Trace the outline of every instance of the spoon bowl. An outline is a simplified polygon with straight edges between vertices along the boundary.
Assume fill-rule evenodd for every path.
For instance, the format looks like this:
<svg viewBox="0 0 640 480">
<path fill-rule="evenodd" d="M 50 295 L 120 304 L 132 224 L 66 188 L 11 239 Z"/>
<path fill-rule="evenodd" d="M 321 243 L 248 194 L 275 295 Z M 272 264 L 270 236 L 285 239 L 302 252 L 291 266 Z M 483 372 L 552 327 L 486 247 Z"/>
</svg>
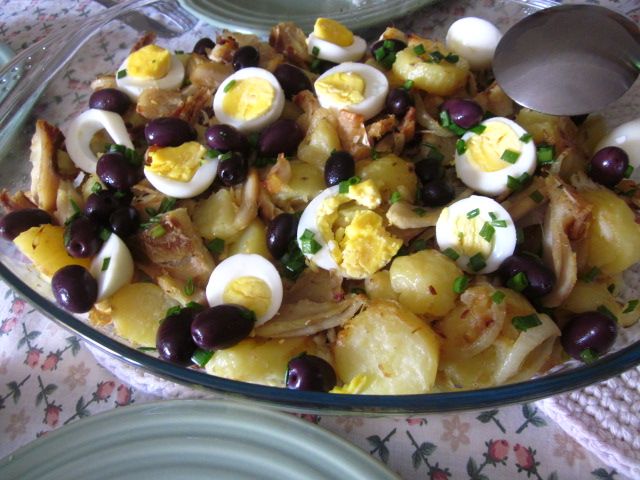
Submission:
<svg viewBox="0 0 640 480">
<path fill-rule="evenodd" d="M 531 15 L 516 24 L 503 36 L 496 49 L 493 61 L 493 69 L 497 82 L 508 95 L 521 105 L 542 112 L 555 115 L 581 115 L 602 109 L 623 95 L 634 83 L 640 72 L 640 30 L 637 25 L 625 16 L 606 8 L 593 5 L 564 5 L 546 9 Z"/>
</svg>

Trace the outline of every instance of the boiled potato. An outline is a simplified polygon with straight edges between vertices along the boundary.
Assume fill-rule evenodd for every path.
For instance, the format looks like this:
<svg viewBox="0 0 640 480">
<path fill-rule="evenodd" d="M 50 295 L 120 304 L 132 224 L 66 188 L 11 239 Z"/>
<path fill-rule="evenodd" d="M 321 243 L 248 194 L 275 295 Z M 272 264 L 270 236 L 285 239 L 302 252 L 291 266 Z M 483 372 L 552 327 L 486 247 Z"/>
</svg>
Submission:
<svg viewBox="0 0 640 480">
<path fill-rule="evenodd" d="M 578 281 L 568 298 L 563 303 L 562 307 L 573 313 L 581 313 L 591 311 L 596 311 L 599 307 L 604 306 L 617 318 L 621 326 L 628 326 L 636 322 L 640 311 L 635 311 L 624 314 L 623 311 L 625 306 L 618 303 L 615 298 L 608 290 L 606 284 L 595 282 L 586 283 L 582 281 Z"/>
<path fill-rule="evenodd" d="M 331 361 L 330 357 L 318 345 L 311 336 L 276 339 L 248 338 L 229 348 L 217 351 L 206 365 L 206 370 L 209 374 L 240 381 L 265 385 L 283 387 L 288 361 L 304 352 L 312 355 L 316 355 Z"/>
<path fill-rule="evenodd" d="M 412 80 L 414 87 L 432 94 L 444 96 L 451 95 L 466 84 L 469 73 L 469 62 L 461 57 L 455 64 L 444 60 L 437 63 L 425 60 L 430 52 L 437 50 L 446 56 L 449 52 L 439 43 L 421 38 L 420 42 L 410 41 L 409 46 L 396 54 L 396 59 L 392 67 L 392 71 L 404 80 Z M 421 42 L 426 52 L 423 56 L 417 55 L 414 49 Z"/>
<path fill-rule="evenodd" d="M 392 289 L 396 292 L 400 303 L 414 313 L 436 316 L 443 316 L 454 307 L 457 296 L 453 289 L 453 283 L 455 279 L 463 274 L 454 261 L 438 251 L 433 249 L 419 251 L 410 255 L 395 258 L 390 268 L 390 280 Z"/>
<path fill-rule="evenodd" d="M 222 188 L 207 198 L 198 202 L 193 211 L 192 218 L 197 232 L 201 236 L 208 240 L 215 238 L 219 238 L 228 241 L 233 239 L 239 233 L 239 229 L 234 223 L 234 219 L 237 214 L 239 207 L 234 203 L 231 191 L 225 188 Z"/>
<path fill-rule="evenodd" d="M 238 239 L 230 245 L 228 255 L 231 256 L 239 253 L 258 254 L 270 260 L 271 256 L 266 245 L 266 227 L 260 218 L 255 218 L 244 231 L 243 230 Z"/>
<path fill-rule="evenodd" d="M 157 330 L 168 309 L 179 304 L 175 300 L 167 296 L 160 287 L 152 283 L 132 283 L 126 285 L 116 292 L 110 299 L 112 319 L 116 333 L 135 344 L 146 347 L 155 347 Z"/>
<path fill-rule="evenodd" d="M 277 202 L 298 202 L 307 203 L 326 187 L 322 170 L 299 160 L 292 160 L 290 163 L 291 176 L 286 186 L 280 190 L 272 194 L 274 198 Z"/>
<path fill-rule="evenodd" d="M 368 308 L 348 321 L 339 333 L 334 346 L 335 365 L 337 374 L 344 383 L 350 383 L 357 375 L 364 375 L 367 381 L 362 394 L 416 394 L 430 391 L 435 381 L 439 356 L 439 338 L 427 323 L 393 301 L 376 300 L 372 302 Z"/>
<path fill-rule="evenodd" d="M 40 273 L 49 279 L 61 268 L 68 265 L 80 265 L 88 269 L 92 260 L 88 258 L 79 258 L 71 257 L 67 252 L 64 245 L 64 227 L 47 224 L 33 227 L 21 233 L 13 241 L 16 246 L 33 264 Z"/>
<path fill-rule="evenodd" d="M 587 254 L 586 264 L 600 269 L 604 274 L 613 275 L 621 272 L 640 261 L 640 226 L 635 221 L 635 215 L 626 203 L 610 190 L 603 188 L 594 190 L 584 191 L 580 193 L 592 206 L 592 221 L 584 241 Z"/>
<path fill-rule="evenodd" d="M 414 172 L 414 167 L 412 163 L 408 162 L 393 154 L 389 154 L 374 160 L 365 160 L 357 162 L 356 169 L 356 175 L 363 180 L 371 179 L 379 189 L 384 200 L 388 202 L 393 192 L 398 192 L 403 200 L 413 204 L 416 195 L 417 187 L 417 177 Z"/>
<path fill-rule="evenodd" d="M 364 284 L 365 290 L 368 296 L 373 299 L 385 299 L 398 300 L 398 295 L 392 288 L 391 283 L 390 272 L 387 270 L 380 270 L 365 279 Z"/>
<path fill-rule="evenodd" d="M 337 129 L 328 117 L 324 117 L 312 122 L 305 137 L 298 147 L 297 156 L 302 161 L 320 168 L 324 168 L 324 164 L 333 150 L 341 150 L 341 145 Z"/>
</svg>

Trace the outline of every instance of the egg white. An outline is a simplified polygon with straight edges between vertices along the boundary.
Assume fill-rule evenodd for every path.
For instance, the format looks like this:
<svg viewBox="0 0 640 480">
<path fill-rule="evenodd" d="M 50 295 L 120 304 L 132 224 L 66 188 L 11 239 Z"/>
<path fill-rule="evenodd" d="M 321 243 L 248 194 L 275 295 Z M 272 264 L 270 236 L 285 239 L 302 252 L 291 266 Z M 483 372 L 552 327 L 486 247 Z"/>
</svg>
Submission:
<svg viewBox="0 0 640 480">
<path fill-rule="evenodd" d="M 260 255 L 254 254 L 237 254 L 227 258 L 217 265 L 210 277 L 205 291 L 207 300 L 211 307 L 225 303 L 223 299 L 223 295 L 227 285 L 238 278 L 249 276 L 258 278 L 267 284 L 271 292 L 271 300 L 268 310 L 261 316 L 256 319 L 256 326 L 263 324 L 275 316 L 281 306 L 283 295 L 283 287 L 281 277 L 273 264 Z"/>
<path fill-rule="evenodd" d="M 475 17 L 466 17 L 458 20 L 451 25 L 446 35 L 446 47 L 467 60 L 473 70 L 480 70 L 489 68 L 492 63 L 495 50 L 502 37 L 501 33 L 496 26 L 486 20 Z"/>
<path fill-rule="evenodd" d="M 638 172 L 640 165 L 640 117 L 620 125 L 607 134 L 598 144 L 594 153 L 605 147 L 612 146 L 620 148 L 626 152 L 629 158 L 629 164 L 634 167 L 634 174 Z"/>
<path fill-rule="evenodd" d="M 318 228 L 317 222 L 318 216 L 318 210 L 325 199 L 335 196 L 339 194 L 339 185 L 335 185 L 324 190 L 311 201 L 304 210 L 299 220 L 296 236 L 299 247 L 302 249 L 300 238 L 306 230 L 313 232 L 315 239 L 321 247 L 315 254 L 304 253 L 305 257 L 324 270 L 338 270 L 339 268 L 331 253 L 330 246 L 324 238 Z"/>
<path fill-rule="evenodd" d="M 182 84 L 185 74 L 185 70 L 184 66 L 180 60 L 176 55 L 171 55 L 170 62 L 170 68 L 166 75 L 158 79 L 146 79 L 134 77 L 128 74 L 119 79 L 116 73 L 116 83 L 119 89 L 127 93 L 133 100 L 137 99 L 145 88 L 157 88 L 167 90 L 171 90 L 178 89 Z M 126 70 L 128 57 L 119 68 L 118 72 Z"/>
<path fill-rule="evenodd" d="M 350 62 L 360 60 L 365 53 L 367 45 L 364 39 L 354 35 L 352 44 L 344 47 L 317 37 L 315 34 L 311 33 L 308 37 L 307 42 L 309 54 L 313 55 L 314 49 L 318 49 L 317 57 L 321 59 L 330 61 L 335 63 Z"/>
<path fill-rule="evenodd" d="M 183 199 L 195 197 L 205 191 L 215 180 L 219 163 L 219 158 L 213 159 L 205 159 L 203 164 L 196 170 L 191 180 L 184 182 L 172 179 L 158 174 L 152 171 L 147 167 L 144 168 L 144 175 L 154 188 L 166 195 L 176 198 Z"/>
<path fill-rule="evenodd" d="M 481 274 L 490 273 L 498 269 L 502 262 L 507 258 L 512 255 L 515 249 L 517 240 L 516 231 L 513 220 L 507 211 L 496 201 L 488 197 L 474 195 L 451 204 L 440 216 L 436 224 L 436 237 L 439 248 L 443 251 L 450 247 L 460 255 L 455 263 L 462 269 L 470 273 Z M 495 231 L 492 242 L 492 248 L 486 262 L 486 266 L 482 270 L 476 271 L 470 268 L 469 263 L 470 256 L 462 253 L 458 246 L 458 231 L 456 227 L 456 220 L 467 221 L 467 214 L 476 209 L 480 210 L 476 218 L 483 222 L 493 222 L 490 213 L 495 215 L 496 219 L 506 221 L 506 227 L 494 226 Z M 484 238 L 480 238 L 479 242 L 485 242 Z"/>
<path fill-rule="evenodd" d="M 109 237 L 104 243 L 98 253 L 92 261 L 90 268 L 90 272 L 97 281 L 98 287 L 98 294 L 97 301 L 100 301 L 111 296 L 118 290 L 125 285 L 131 282 L 134 272 L 134 264 L 132 256 L 127 246 L 115 233 L 111 233 Z M 109 258 L 107 268 L 103 270 L 104 261 Z"/>
<path fill-rule="evenodd" d="M 275 76 L 267 70 L 256 67 L 249 67 L 242 69 L 227 77 L 224 81 L 218 88 L 214 96 L 213 103 L 213 107 L 216 119 L 221 123 L 232 125 L 243 133 L 249 133 L 261 130 L 265 128 L 279 118 L 284 108 L 285 98 L 283 90 Z M 223 102 L 226 94 L 225 89 L 230 82 L 242 80 L 249 78 L 260 78 L 268 81 L 274 89 L 275 94 L 274 99 L 269 109 L 262 116 L 249 120 L 242 120 L 226 113 L 223 108 Z"/>
<path fill-rule="evenodd" d="M 537 167 L 535 144 L 532 139 L 527 142 L 521 142 L 521 151 L 517 161 L 513 164 L 505 163 L 505 168 L 492 172 L 480 171 L 469 159 L 466 152 L 461 154 L 455 153 L 455 166 L 457 175 L 463 183 L 475 191 L 488 195 L 496 196 L 508 191 L 508 177 L 519 178 L 525 173 L 532 175 Z M 519 138 L 528 133 L 522 127 L 513 121 L 503 117 L 494 117 L 484 121 L 479 125 L 488 125 L 494 122 L 500 122 L 512 129 L 515 135 Z M 469 131 L 462 136 L 463 141 L 468 141 L 475 133 Z"/>
<path fill-rule="evenodd" d="M 88 173 L 95 173 L 98 159 L 91 149 L 90 144 L 94 135 L 102 129 L 106 130 L 114 143 L 133 149 L 134 147 L 123 120 L 121 116 L 113 112 L 97 109 L 89 109 L 74 118 L 69 124 L 65 134 L 65 144 L 67 152 L 76 166 Z"/>
<path fill-rule="evenodd" d="M 318 100 L 322 107 L 337 110 L 346 110 L 350 112 L 362 115 L 366 121 L 379 113 L 384 107 L 389 87 L 387 77 L 377 69 L 367 64 L 360 63 L 347 62 L 338 65 L 328 70 L 317 79 L 316 82 L 324 78 L 337 73 L 347 73 L 352 72 L 362 77 L 365 83 L 364 100 L 356 104 L 344 106 L 330 97 L 325 95 L 318 95 Z"/>
</svg>

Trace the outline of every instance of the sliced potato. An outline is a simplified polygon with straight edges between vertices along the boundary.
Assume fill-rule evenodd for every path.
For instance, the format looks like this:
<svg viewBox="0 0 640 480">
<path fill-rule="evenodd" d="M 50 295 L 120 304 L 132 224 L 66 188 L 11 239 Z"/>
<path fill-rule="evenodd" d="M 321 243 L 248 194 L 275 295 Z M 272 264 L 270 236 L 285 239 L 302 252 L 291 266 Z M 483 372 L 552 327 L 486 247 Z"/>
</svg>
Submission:
<svg viewBox="0 0 640 480">
<path fill-rule="evenodd" d="M 148 347 L 155 347 L 157 330 L 168 309 L 178 304 L 178 302 L 166 295 L 158 285 L 151 283 L 132 283 L 126 285 L 116 292 L 110 299 L 112 319 L 116 333 L 137 345 Z"/>
<path fill-rule="evenodd" d="M 242 231 L 240 235 L 236 241 L 230 245 L 228 255 L 231 256 L 239 253 L 258 254 L 270 260 L 271 256 L 266 246 L 266 227 L 260 218 L 256 218 L 252 222 L 246 229 Z"/>
<path fill-rule="evenodd" d="M 364 284 L 365 290 L 368 296 L 373 299 L 383 299 L 398 300 L 398 294 L 392 289 L 390 274 L 389 270 L 380 270 L 365 279 Z"/>
<path fill-rule="evenodd" d="M 635 311 L 623 313 L 624 306 L 619 304 L 615 298 L 609 291 L 606 284 L 597 282 L 586 283 L 582 281 L 578 281 L 568 298 L 563 303 L 562 307 L 573 313 L 581 313 L 591 311 L 596 311 L 600 307 L 605 306 L 617 319 L 621 326 L 629 326 L 637 321 L 639 313 Z"/>
<path fill-rule="evenodd" d="M 265 385 L 283 387 L 288 361 L 304 352 L 313 355 L 317 355 L 329 360 L 331 359 L 325 354 L 311 336 L 275 339 L 248 338 L 229 348 L 217 351 L 206 365 L 206 370 L 209 374 L 240 381 Z"/>
<path fill-rule="evenodd" d="M 324 168 L 324 164 L 333 150 L 341 150 L 341 144 L 337 129 L 330 119 L 330 117 L 323 117 L 315 121 L 313 119 L 310 127 L 305 137 L 298 147 L 297 156 L 302 161 L 320 168 Z"/>
<path fill-rule="evenodd" d="M 207 198 L 199 202 L 194 209 L 192 216 L 194 224 L 199 235 L 209 240 L 215 238 L 219 238 L 227 241 L 233 238 L 240 232 L 234 223 L 234 220 L 240 208 L 234 203 L 232 194 L 229 189 L 222 188 Z"/>
<path fill-rule="evenodd" d="M 338 376 L 345 383 L 350 383 L 357 375 L 363 375 L 367 378 L 362 394 L 416 394 L 430 391 L 435 381 L 439 356 L 439 341 L 437 336 L 427 323 L 393 301 L 376 300 L 368 308 L 348 321 L 339 333 L 334 346 L 334 354 Z"/>
<path fill-rule="evenodd" d="M 40 272 L 49 280 L 59 268 L 69 265 L 80 265 L 88 269 L 92 260 L 88 258 L 79 258 L 71 257 L 67 252 L 64 245 L 64 227 L 47 224 L 30 228 L 19 235 L 13 240 L 18 249 L 27 257 L 29 258 L 39 272 Z"/>
<path fill-rule="evenodd" d="M 389 154 L 374 160 L 365 160 L 357 162 L 356 171 L 357 175 L 364 180 L 371 179 L 381 191 L 382 196 L 385 201 L 389 201 L 390 197 L 396 192 L 399 194 L 401 199 L 411 203 L 415 200 L 417 188 L 417 177 L 414 172 L 414 168 L 413 164 L 393 154 Z"/>
</svg>

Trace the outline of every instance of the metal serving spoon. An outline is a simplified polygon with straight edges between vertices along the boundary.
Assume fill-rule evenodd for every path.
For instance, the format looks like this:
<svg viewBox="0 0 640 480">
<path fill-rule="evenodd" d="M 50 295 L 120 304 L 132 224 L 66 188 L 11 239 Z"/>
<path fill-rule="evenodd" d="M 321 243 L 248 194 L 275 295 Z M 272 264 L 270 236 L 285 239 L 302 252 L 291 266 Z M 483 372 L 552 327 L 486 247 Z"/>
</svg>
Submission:
<svg viewBox="0 0 640 480">
<path fill-rule="evenodd" d="M 640 72 L 640 30 L 636 24 L 623 15 L 603 7 L 592 5 L 563 5 L 542 10 L 527 17 L 512 27 L 502 38 L 496 49 L 493 61 L 493 69 L 497 81 L 504 91 L 519 104 L 541 112 L 557 115 L 579 115 L 600 110 L 624 94 L 632 85 Z"/>
</svg>

